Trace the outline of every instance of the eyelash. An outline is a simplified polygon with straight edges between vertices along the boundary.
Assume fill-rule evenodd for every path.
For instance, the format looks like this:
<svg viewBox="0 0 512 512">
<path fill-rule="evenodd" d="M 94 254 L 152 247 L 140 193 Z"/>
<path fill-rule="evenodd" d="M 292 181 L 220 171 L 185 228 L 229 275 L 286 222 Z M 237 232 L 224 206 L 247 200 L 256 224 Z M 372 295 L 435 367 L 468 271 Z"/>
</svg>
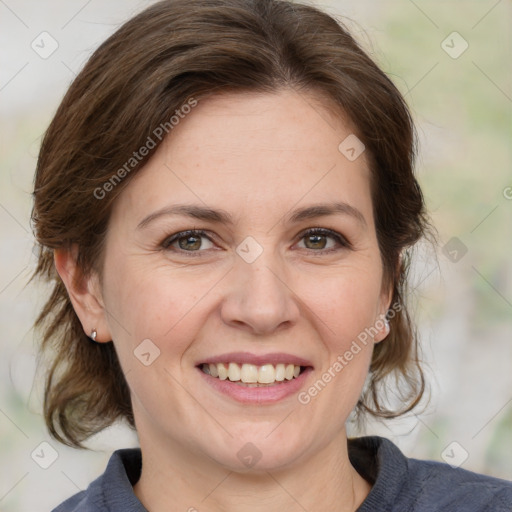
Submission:
<svg viewBox="0 0 512 512">
<path fill-rule="evenodd" d="M 301 233 L 299 236 L 299 241 L 309 236 L 325 236 L 333 239 L 342 247 L 338 247 L 327 249 L 321 249 L 317 250 L 311 249 L 305 249 L 314 253 L 326 254 L 338 251 L 341 249 L 352 249 L 351 243 L 342 235 L 332 230 L 324 228 L 309 228 Z M 201 229 L 193 229 L 176 233 L 164 239 L 160 244 L 162 248 L 169 249 L 172 244 L 182 238 L 190 236 L 199 237 L 205 237 L 213 243 L 213 241 L 208 235 L 206 231 Z M 200 254 L 194 254 L 197 253 L 205 252 L 200 250 L 196 251 L 187 251 L 179 248 L 175 251 L 184 254 L 188 257 L 200 257 Z"/>
</svg>

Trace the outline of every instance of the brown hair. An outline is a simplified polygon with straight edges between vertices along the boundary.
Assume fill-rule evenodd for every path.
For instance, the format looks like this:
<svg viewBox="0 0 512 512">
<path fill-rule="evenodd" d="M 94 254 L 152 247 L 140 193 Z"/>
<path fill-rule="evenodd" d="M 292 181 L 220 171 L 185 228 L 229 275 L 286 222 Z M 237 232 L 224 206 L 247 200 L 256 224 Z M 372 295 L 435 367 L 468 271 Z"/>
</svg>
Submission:
<svg viewBox="0 0 512 512">
<path fill-rule="evenodd" d="M 156 127 L 169 125 L 169 119 L 192 98 L 199 99 L 220 92 L 275 92 L 284 88 L 320 93 L 327 103 L 334 104 L 352 122 L 370 157 L 373 208 L 385 282 L 393 287 L 392 303 L 401 305 L 390 320 L 391 332 L 385 340 L 375 346 L 369 380 L 356 408 L 381 417 L 394 417 L 413 409 L 424 392 L 425 383 L 418 359 L 418 339 L 404 302 L 409 262 L 407 254 L 400 260 L 400 253 L 430 232 L 422 194 L 413 172 L 416 147 L 415 129 L 408 108 L 396 87 L 354 40 L 342 23 L 311 6 L 276 0 L 167 0 L 154 4 L 124 24 L 94 52 L 65 95 L 43 139 L 36 170 L 32 218 L 40 253 L 34 276 L 45 278 L 54 289 L 34 324 L 43 331 L 41 354 L 51 353 L 51 363 L 46 376 L 43 413 L 51 435 L 65 444 L 82 448 L 84 440 L 123 417 L 135 429 L 129 389 L 119 364 L 113 343 L 93 343 L 84 332 L 54 265 L 53 250 L 78 245 L 77 262 L 84 276 L 93 271 L 101 272 L 103 243 L 112 203 L 152 154 L 145 155 L 127 170 L 126 161 L 151 137 L 158 147 L 161 140 L 154 136 Z M 400 382 L 401 407 L 394 411 L 385 407 L 381 397 L 385 377 L 395 374 Z M 115 186 L 104 188 L 117 176 Z"/>
</svg>

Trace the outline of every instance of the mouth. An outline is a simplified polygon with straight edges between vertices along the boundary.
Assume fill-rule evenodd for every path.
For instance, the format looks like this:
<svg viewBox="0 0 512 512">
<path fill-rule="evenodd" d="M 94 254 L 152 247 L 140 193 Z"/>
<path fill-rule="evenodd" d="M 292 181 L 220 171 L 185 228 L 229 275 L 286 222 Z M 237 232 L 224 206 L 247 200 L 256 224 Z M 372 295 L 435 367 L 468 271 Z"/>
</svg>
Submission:
<svg viewBox="0 0 512 512">
<path fill-rule="evenodd" d="M 298 393 L 306 385 L 313 370 L 313 366 L 310 361 L 290 354 L 280 353 L 256 355 L 246 352 L 239 352 L 220 355 L 200 362 L 196 365 L 199 375 L 203 378 L 203 382 L 215 392 L 241 403 L 259 405 L 277 403 Z"/>
<path fill-rule="evenodd" d="M 258 366 L 254 364 L 245 363 L 241 365 L 235 362 L 228 362 L 226 363 L 204 363 L 199 366 L 200 370 L 204 373 L 222 381 L 228 380 L 233 383 L 246 387 L 265 387 L 277 385 L 296 379 L 306 370 L 307 366 L 296 365 L 292 363 L 285 364 L 281 363 L 275 365 L 269 363 Z"/>
</svg>

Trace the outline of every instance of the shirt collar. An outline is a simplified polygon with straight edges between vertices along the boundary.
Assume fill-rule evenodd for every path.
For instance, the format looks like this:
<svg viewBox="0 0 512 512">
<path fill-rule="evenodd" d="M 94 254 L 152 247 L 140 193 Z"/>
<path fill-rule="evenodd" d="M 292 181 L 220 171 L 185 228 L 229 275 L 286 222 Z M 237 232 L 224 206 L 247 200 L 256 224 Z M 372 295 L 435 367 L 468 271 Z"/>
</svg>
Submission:
<svg viewBox="0 0 512 512">
<path fill-rule="evenodd" d="M 359 508 L 357 512 L 371 512 L 392 503 L 397 493 L 401 492 L 407 473 L 407 459 L 391 441 L 378 436 L 367 436 L 348 439 L 348 451 L 350 462 L 359 474 L 372 484 L 372 489 Z M 112 454 L 102 479 L 102 493 L 109 510 L 115 512 L 129 510 L 133 512 L 148 512 L 133 492 L 133 485 L 140 479 L 142 464 L 141 448 L 118 449 Z M 390 493 L 390 489 L 395 489 L 396 493 Z"/>
</svg>

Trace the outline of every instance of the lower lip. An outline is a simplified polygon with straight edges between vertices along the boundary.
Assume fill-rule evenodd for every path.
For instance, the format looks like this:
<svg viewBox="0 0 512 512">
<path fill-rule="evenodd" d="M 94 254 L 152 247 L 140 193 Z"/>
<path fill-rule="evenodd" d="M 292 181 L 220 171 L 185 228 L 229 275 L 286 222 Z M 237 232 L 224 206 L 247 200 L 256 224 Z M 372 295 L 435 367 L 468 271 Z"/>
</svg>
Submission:
<svg viewBox="0 0 512 512">
<path fill-rule="evenodd" d="M 286 380 L 281 383 L 270 386 L 254 387 L 247 387 L 228 380 L 221 380 L 205 373 L 199 368 L 197 369 L 207 384 L 211 386 L 217 391 L 241 403 L 255 403 L 259 404 L 274 403 L 284 399 L 299 392 L 312 369 L 311 367 L 307 367 L 298 377 L 288 381 Z"/>
</svg>

